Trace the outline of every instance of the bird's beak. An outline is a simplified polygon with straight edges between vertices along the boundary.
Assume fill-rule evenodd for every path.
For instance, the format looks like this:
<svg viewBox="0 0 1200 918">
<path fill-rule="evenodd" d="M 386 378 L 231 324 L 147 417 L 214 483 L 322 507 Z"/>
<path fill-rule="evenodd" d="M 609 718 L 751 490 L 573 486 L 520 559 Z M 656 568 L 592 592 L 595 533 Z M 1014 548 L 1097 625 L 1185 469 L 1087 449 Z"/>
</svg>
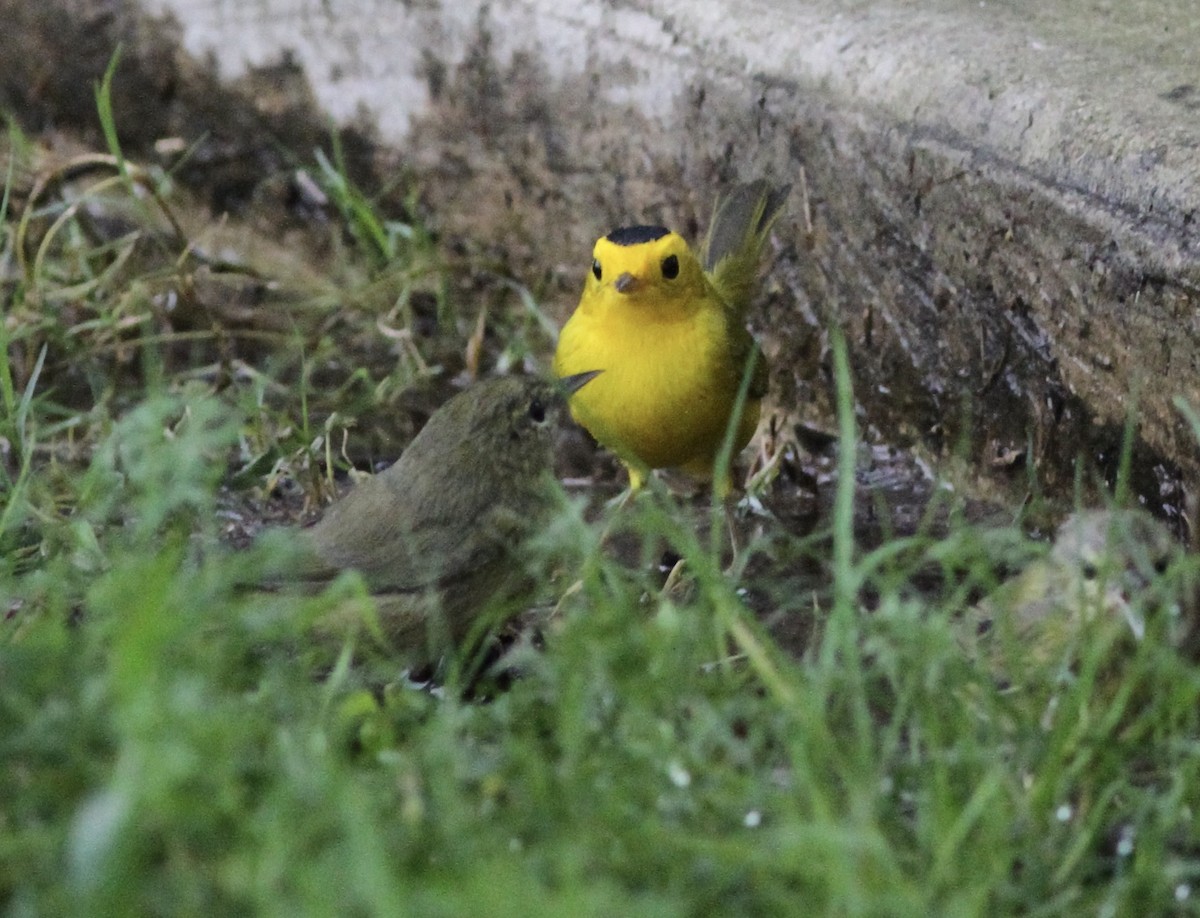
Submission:
<svg viewBox="0 0 1200 918">
<path fill-rule="evenodd" d="M 575 393 L 587 383 L 604 371 L 602 370 L 594 370 L 576 374 L 569 376 L 560 378 L 558 381 L 568 396 Z"/>
<path fill-rule="evenodd" d="M 627 272 L 619 275 L 613 283 L 614 288 L 620 293 L 624 294 L 632 292 L 640 286 L 640 282 L 638 278 Z"/>
</svg>

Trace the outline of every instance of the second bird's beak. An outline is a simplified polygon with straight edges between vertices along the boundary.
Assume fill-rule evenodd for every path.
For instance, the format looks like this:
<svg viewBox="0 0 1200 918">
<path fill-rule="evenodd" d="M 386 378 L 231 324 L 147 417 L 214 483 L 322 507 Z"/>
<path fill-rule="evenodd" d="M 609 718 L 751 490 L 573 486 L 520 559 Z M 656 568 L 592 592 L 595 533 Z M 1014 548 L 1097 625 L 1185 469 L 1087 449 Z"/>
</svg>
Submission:
<svg viewBox="0 0 1200 918">
<path fill-rule="evenodd" d="M 604 371 L 602 370 L 594 370 L 576 374 L 569 376 L 560 378 L 558 381 L 568 396 L 574 394 L 587 383 Z"/>
<path fill-rule="evenodd" d="M 634 291 L 640 284 L 638 278 L 628 272 L 624 272 L 617 277 L 613 283 L 614 288 L 620 293 L 624 294 Z"/>
</svg>

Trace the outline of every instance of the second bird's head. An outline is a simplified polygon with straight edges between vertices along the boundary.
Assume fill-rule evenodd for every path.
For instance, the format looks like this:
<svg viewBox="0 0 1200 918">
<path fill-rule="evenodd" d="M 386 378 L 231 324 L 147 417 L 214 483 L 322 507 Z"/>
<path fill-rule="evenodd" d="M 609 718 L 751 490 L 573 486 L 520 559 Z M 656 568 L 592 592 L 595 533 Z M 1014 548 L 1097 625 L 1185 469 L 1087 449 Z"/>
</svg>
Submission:
<svg viewBox="0 0 1200 918">
<path fill-rule="evenodd" d="M 537 376 L 507 376 L 483 381 L 455 396 L 434 414 L 406 453 L 426 449 L 435 457 L 457 444 L 468 444 L 483 462 L 507 464 L 528 462 L 531 456 L 537 462 L 544 451 L 550 448 L 554 432 L 571 396 L 601 372 L 591 371 L 556 379 L 549 379 Z M 436 465 L 436 457 L 428 461 Z"/>
<path fill-rule="evenodd" d="M 705 283 L 702 268 L 682 237 L 661 226 L 638 225 L 618 229 L 599 239 L 593 248 L 593 260 L 584 291 L 585 302 L 631 305 L 661 312 L 685 311 L 694 307 L 703 296 Z"/>
</svg>

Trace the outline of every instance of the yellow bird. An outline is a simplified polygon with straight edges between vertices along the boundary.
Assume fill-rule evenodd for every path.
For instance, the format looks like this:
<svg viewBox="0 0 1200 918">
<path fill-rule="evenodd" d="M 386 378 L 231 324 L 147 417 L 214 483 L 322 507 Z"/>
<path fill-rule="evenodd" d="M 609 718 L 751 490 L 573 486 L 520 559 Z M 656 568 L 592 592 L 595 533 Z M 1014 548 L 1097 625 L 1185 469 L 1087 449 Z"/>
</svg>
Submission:
<svg viewBox="0 0 1200 918">
<path fill-rule="evenodd" d="M 592 265 L 578 307 L 561 332 L 552 369 L 560 378 L 600 369 L 603 373 L 569 399 L 573 417 L 627 465 L 632 489 L 639 489 L 650 469 L 677 467 L 699 479 L 709 480 L 732 417 L 742 377 L 753 361 L 747 398 L 733 438 L 734 454 L 748 443 L 758 423 L 760 400 L 767 391 L 767 366 L 743 322 L 756 285 L 762 249 L 789 189 L 773 189 L 762 180 L 739 186 L 717 204 L 704 244 L 694 252 L 681 236 L 661 226 L 632 226 L 615 230 L 595 243 Z M 728 492 L 728 477 L 717 486 Z"/>
</svg>

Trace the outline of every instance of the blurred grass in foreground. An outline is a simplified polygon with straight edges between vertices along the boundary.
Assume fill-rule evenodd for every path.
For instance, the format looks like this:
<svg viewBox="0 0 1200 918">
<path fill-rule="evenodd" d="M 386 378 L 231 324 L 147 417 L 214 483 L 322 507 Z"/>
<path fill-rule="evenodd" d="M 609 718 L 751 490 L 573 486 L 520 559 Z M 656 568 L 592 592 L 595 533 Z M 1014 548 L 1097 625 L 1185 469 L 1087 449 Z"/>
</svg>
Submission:
<svg viewBox="0 0 1200 918">
<path fill-rule="evenodd" d="M 1005 691 L 962 653 L 954 631 L 963 606 L 995 582 L 994 538 L 962 524 L 944 538 L 916 537 L 863 554 L 850 541 L 848 490 L 836 503 L 831 543 L 778 536 L 747 551 L 813 557 L 828 575 L 825 588 L 798 592 L 794 581 L 727 577 L 676 501 L 656 491 L 630 503 L 621 524 L 646 546 L 639 567 L 614 561 L 574 501 L 529 553 L 552 606 L 576 575 L 582 580 L 510 686 L 467 690 L 455 665 L 437 692 L 411 685 L 386 659 L 329 654 L 305 642 L 303 625 L 339 599 L 247 596 L 234 588 L 269 558 L 227 544 L 230 493 L 262 509 L 277 482 L 296 481 L 305 501 L 319 503 L 335 467 L 389 452 L 390 438 L 410 436 L 425 408 L 408 401 L 432 380 L 544 362 L 550 344 L 529 293 L 501 278 L 482 295 L 470 264 L 453 264 L 413 212 L 388 217 L 323 154 L 305 172 L 333 201 L 315 270 L 296 268 L 286 246 L 244 264 L 172 229 L 162 214 L 193 210 L 165 171 L 132 166 L 120 156 L 38 170 L 36 144 L 12 128 L 0 234 L 4 508 L 0 520 L 0 898 L 7 914 L 827 914 L 840 915 L 1149 914 L 1191 910 L 1200 869 L 1195 801 L 1200 798 L 1199 674 L 1174 648 L 1143 641 L 1101 693 L 1088 678 L 1097 660 L 1049 680 L 1046 693 Z M 783 652 L 747 608 L 742 588 L 752 588 L 771 616 L 805 616 L 814 637 L 798 659 Z M 694 589 L 664 596 L 653 567 L 663 544 L 687 560 Z M 853 435 L 852 402 L 840 364 L 843 433 Z M 943 591 L 914 590 L 917 572 L 943 574 Z M 54 180 L 18 189 L 19 168 Z M 245 294 L 253 307 L 234 315 L 228 304 Z M 224 284 L 212 299 L 197 291 L 215 278 Z"/>
</svg>

